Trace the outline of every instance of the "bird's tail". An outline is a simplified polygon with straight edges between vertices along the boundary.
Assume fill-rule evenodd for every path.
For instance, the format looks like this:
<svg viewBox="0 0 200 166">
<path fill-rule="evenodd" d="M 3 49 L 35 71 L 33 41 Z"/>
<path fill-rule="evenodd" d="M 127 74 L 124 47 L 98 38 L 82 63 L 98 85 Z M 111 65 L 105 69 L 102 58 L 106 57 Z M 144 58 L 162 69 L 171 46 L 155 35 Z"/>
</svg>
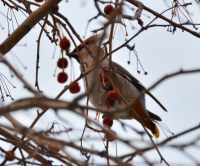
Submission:
<svg viewBox="0 0 200 166">
<path fill-rule="evenodd" d="M 159 130 L 157 126 L 158 125 L 153 124 L 155 125 L 155 131 L 154 136 L 155 138 L 159 138 L 160 134 Z"/>
<path fill-rule="evenodd" d="M 156 124 L 153 123 L 155 122 L 144 120 L 142 122 L 144 126 L 145 127 L 149 129 L 151 131 L 155 138 L 159 138 L 160 134 L 159 130 Z M 136 119 L 138 122 L 140 121 Z"/>
<path fill-rule="evenodd" d="M 144 110 L 141 104 L 138 102 L 134 107 L 134 109 L 138 115 L 139 117 L 144 118 L 146 119 L 144 120 L 142 120 L 142 121 L 143 126 L 150 130 L 154 136 L 155 138 L 159 138 L 160 135 L 159 130 L 156 124 L 153 124 L 155 123 L 149 120 L 145 120 L 149 118 L 145 111 Z M 141 122 L 136 116 L 134 113 L 135 112 L 130 111 L 129 114 L 129 115 L 140 123 L 141 123 Z"/>
<path fill-rule="evenodd" d="M 159 130 L 156 124 L 154 124 L 154 122 L 146 120 L 143 120 L 142 122 L 144 126 L 145 127 L 151 131 L 155 138 L 159 138 L 160 134 Z M 140 123 L 139 119 L 137 117 L 136 119 L 133 113 L 131 113 L 130 116 L 135 119 Z M 147 116 L 146 118 L 148 118 Z"/>
</svg>

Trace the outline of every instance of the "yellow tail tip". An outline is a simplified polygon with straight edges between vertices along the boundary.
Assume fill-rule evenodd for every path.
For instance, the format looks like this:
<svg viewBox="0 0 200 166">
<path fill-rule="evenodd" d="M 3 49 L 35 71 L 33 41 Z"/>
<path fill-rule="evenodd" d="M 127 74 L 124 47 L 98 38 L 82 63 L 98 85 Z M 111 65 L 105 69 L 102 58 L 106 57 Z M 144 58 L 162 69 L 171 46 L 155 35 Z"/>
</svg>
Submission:
<svg viewBox="0 0 200 166">
<path fill-rule="evenodd" d="M 157 132 L 154 133 L 154 137 L 157 138 L 159 138 L 160 134 L 159 130 L 156 124 L 155 127 L 155 131 Z"/>
</svg>

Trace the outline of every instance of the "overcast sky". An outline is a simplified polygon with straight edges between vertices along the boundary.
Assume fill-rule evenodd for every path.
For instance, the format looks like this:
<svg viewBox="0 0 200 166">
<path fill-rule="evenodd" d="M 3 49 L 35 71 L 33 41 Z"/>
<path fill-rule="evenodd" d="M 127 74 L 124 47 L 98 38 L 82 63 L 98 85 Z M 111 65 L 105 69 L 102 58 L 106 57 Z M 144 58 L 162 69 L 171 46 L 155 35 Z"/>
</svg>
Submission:
<svg viewBox="0 0 200 166">
<path fill-rule="evenodd" d="M 122 65 L 148 88 L 165 75 L 181 70 L 179 69 L 187 70 L 200 68 L 200 54 L 199 39 L 192 35 L 179 29 L 173 34 L 167 31 L 167 28 L 155 27 L 147 30 L 143 32 L 132 41 L 131 40 L 130 45 L 134 44 L 140 60 L 144 68 L 149 74 L 145 76 L 140 68 L 142 74 L 138 75 L 136 67 L 137 62 L 133 51 L 131 54 L 131 65 L 126 64 L 129 58 L 129 51 L 125 48 L 113 54 L 113 59 Z M 172 132 L 176 134 L 199 124 L 200 122 L 200 110 L 199 99 L 200 89 L 199 85 L 200 79 L 200 73 L 195 74 L 190 74 L 182 75 L 171 78 L 160 84 L 150 92 L 167 108 L 168 112 L 164 112 L 152 99 L 146 96 L 146 104 L 148 109 L 161 117 L 164 123 Z M 56 50 L 55 59 L 52 59 L 53 52 L 55 46 L 48 39 L 44 33 L 41 41 L 40 58 L 39 81 L 40 88 L 46 96 L 53 98 L 62 90 L 64 86 L 70 83 L 70 78 L 66 84 L 59 84 L 53 75 L 60 52 L 59 46 Z M 18 67 L 24 78 L 34 87 L 35 83 L 35 73 L 37 45 L 36 41 L 39 35 L 40 28 L 37 24 L 19 43 L 20 45 L 11 49 L 26 66 L 27 70 L 23 69 L 18 62 L 14 63 L 12 54 L 7 52 L 6 57 L 15 67 Z M 93 1 L 83 0 L 74 1 L 70 0 L 69 2 L 61 1 L 59 12 L 66 16 L 80 36 L 84 36 L 87 23 L 88 20 L 97 14 Z M 37 124 L 35 129 L 47 129 L 49 124 L 55 120 L 67 127 L 71 126 L 76 129 L 69 134 L 71 139 L 77 139 L 77 144 L 80 145 L 79 141 L 85 120 L 68 111 L 59 111 L 59 114 L 69 123 L 59 120 L 51 109 L 41 119 Z M 32 96 L 33 95 L 23 88 L 23 84 L 15 77 L 11 79 L 9 70 L 6 66 L 0 63 L 0 73 L 2 73 L 18 88 L 14 89 L 9 85 L 10 92 L 15 100 Z M 173 165 L 176 163 L 182 163 L 186 165 L 194 165 L 194 163 L 181 153 L 179 151 L 165 147 L 160 149 L 166 160 Z M 28 128 L 36 115 L 36 110 L 35 108 L 30 111 L 21 110 L 12 115 Z M 114 121 L 113 129 L 120 138 L 138 141 L 142 138 L 128 128 L 126 133 L 121 127 L 120 123 Z M 85 142 L 84 147 L 90 147 L 93 145 L 97 150 L 104 150 L 103 144 L 98 134 L 87 130 L 86 135 L 99 139 L 96 141 Z M 115 37 L 113 41 L 113 49 L 125 42 L 124 27 L 118 25 Z M 163 1 L 155 2 L 148 0 L 141 1 L 147 6 L 160 13 L 168 8 Z M 192 15 L 193 23 L 200 23 L 200 7 L 193 1 L 193 5 L 188 8 Z M 188 142 L 193 140 L 199 135 L 199 131 L 196 131 L 179 138 L 171 142 L 171 144 Z M 4 28 L 4 30 L 0 29 L 0 43 L 6 39 L 8 30 L 6 18 L 0 14 L 0 23 Z M 125 20 L 129 37 L 133 36 L 140 28 L 136 21 L 129 22 Z M 101 27 L 106 20 L 100 18 L 90 23 L 86 37 L 93 35 L 90 31 Z M 134 151 L 120 142 L 118 145 L 118 156 Z M 144 11 L 141 18 L 146 26 L 154 17 L 149 12 Z M 150 160 L 159 162 L 160 158 L 156 151 L 152 151 L 145 154 Z M 122 121 L 142 131 L 142 126 L 137 122 L 133 120 L 127 120 Z M 200 162 L 199 153 L 199 149 L 191 148 L 187 150 Z M 66 92 L 60 99 L 70 101 L 77 96 Z M 15 12 L 18 22 L 20 23 L 26 18 L 23 14 Z M 78 77 L 80 73 L 78 65 L 74 59 L 75 77 Z M 160 129 L 161 135 L 158 140 L 154 139 L 155 142 L 160 142 L 167 137 Z M 115 143 L 111 143 L 109 152 L 115 156 Z M 0 1 L 0 12 L 7 14 L 7 9 Z M 105 165 L 105 160 L 97 157 L 95 160 Z M 0 122 L 0 124 L 9 124 L 2 116 Z M 5 99 L 4 105 L 11 103 L 10 97 Z M 154 23 L 159 24 L 167 24 L 159 19 Z M 142 161 L 140 157 L 136 157 L 133 163 Z M 135 146 L 142 147 L 145 145 L 134 142 Z M 82 94 L 84 91 L 83 84 L 80 80 L 81 90 Z M 130 14 L 132 11 L 125 7 L 124 11 Z M 95 113 L 90 112 L 90 117 L 94 119 Z M 70 65 L 65 71 L 70 75 Z M 65 135 L 60 138 L 68 140 L 70 139 Z M 5 144 L 6 151 L 11 148 L 10 146 Z M 171 13 L 169 12 L 164 15 L 170 18 Z M 73 153 L 80 159 L 79 152 Z M 149 141 L 149 139 L 146 135 L 144 140 Z M 81 104 L 85 104 L 86 100 L 82 100 Z M 131 24 L 136 28 L 132 31 Z M 20 46 L 22 44 L 28 44 L 25 47 Z M 71 43 L 71 50 L 75 48 Z M 72 149 L 66 148 L 69 153 Z M 18 27 L 14 21 L 15 28 Z M 57 73 L 61 71 L 57 68 Z M 170 132 L 166 134 L 170 137 Z M 78 39 L 75 43 L 79 44 Z M 46 28 L 51 31 L 50 27 Z M 194 28 L 187 26 L 193 30 Z M 100 118 L 100 125 L 102 123 Z M 11 33 L 12 29 L 10 25 Z M 159 165 L 165 165 L 164 163 Z"/>
</svg>

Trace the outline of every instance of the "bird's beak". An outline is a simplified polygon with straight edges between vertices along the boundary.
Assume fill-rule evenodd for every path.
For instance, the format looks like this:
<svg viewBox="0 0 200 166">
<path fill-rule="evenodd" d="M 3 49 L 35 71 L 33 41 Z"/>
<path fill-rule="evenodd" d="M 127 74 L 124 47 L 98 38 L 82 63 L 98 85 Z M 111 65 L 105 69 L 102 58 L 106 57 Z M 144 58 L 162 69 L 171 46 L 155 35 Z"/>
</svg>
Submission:
<svg viewBox="0 0 200 166">
<path fill-rule="evenodd" d="M 78 63 L 80 63 L 78 54 L 76 53 L 78 52 L 70 52 L 72 53 L 67 53 L 67 57 L 68 55 L 71 59 L 71 57 L 77 60 Z"/>
</svg>

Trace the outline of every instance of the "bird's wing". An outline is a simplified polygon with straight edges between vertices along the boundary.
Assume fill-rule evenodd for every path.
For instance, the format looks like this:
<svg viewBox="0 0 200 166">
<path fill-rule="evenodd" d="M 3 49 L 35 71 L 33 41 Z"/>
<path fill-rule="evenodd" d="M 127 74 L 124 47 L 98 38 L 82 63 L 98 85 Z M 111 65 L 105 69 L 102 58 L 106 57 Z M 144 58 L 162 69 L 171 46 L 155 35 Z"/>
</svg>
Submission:
<svg viewBox="0 0 200 166">
<path fill-rule="evenodd" d="M 147 110 L 150 117 L 151 118 L 152 118 L 158 121 L 162 121 L 162 119 L 157 115 L 153 113 L 148 110 Z"/>
<path fill-rule="evenodd" d="M 143 91 L 151 97 L 156 101 L 159 106 L 160 104 L 160 106 L 163 110 L 167 112 L 166 108 L 149 92 L 141 83 L 140 81 L 136 79 L 136 78 L 120 65 L 118 63 L 114 62 L 112 62 L 114 68 L 115 68 L 120 72 L 124 74 L 125 78 L 135 86 L 138 90 Z"/>
</svg>

